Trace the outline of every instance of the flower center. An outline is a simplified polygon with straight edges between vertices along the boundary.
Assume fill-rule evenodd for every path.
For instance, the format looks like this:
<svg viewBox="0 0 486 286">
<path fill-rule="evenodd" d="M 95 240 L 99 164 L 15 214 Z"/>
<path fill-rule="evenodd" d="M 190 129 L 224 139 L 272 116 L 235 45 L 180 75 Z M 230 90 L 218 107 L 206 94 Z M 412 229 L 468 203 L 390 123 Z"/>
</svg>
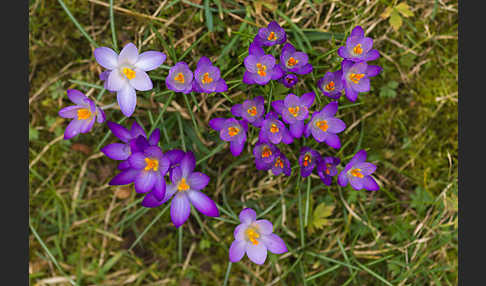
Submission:
<svg viewBox="0 0 486 286">
<path fill-rule="evenodd" d="M 283 168 L 283 161 L 279 158 L 281 157 L 278 157 L 275 164 L 275 167 L 278 167 Z"/>
<path fill-rule="evenodd" d="M 137 73 L 133 70 L 129 68 L 123 68 L 123 70 L 122 71 L 125 76 L 130 80 L 134 78 L 135 78 L 136 74 Z"/>
<path fill-rule="evenodd" d="M 297 107 L 289 107 L 288 110 L 294 117 L 297 117 L 299 112 L 299 108 L 300 110 L 299 106 L 295 106 Z"/>
<path fill-rule="evenodd" d="M 287 62 L 288 67 L 289 66 L 293 66 L 297 64 L 299 61 L 292 57 L 291 56 Z"/>
<path fill-rule="evenodd" d="M 260 236 L 258 232 L 254 229 L 253 228 L 249 228 L 246 230 L 246 234 L 248 239 L 252 244 L 257 245 L 258 245 L 259 242 L 257 240 Z"/>
<path fill-rule="evenodd" d="M 328 176 L 330 174 L 330 170 L 329 170 L 331 166 L 330 164 L 326 164 L 326 168 L 325 172 Z"/>
<path fill-rule="evenodd" d="M 308 164 L 312 162 L 311 155 L 310 157 L 307 153 L 304 158 L 304 160 L 303 164 L 306 168 L 308 165 Z"/>
<path fill-rule="evenodd" d="M 91 114 L 91 111 L 89 109 L 85 108 L 81 108 L 77 110 L 77 114 L 78 120 L 82 120 L 90 118 Z"/>
<path fill-rule="evenodd" d="M 292 84 L 294 81 L 294 79 L 289 77 L 288 79 L 287 77 L 287 82 L 288 84 Z"/>
<path fill-rule="evenodd" d="M 235 127 L 229 127 L 228 130 L 229 135 L 232 137 L 238 134 L 239 133 L 239 129 Z"/>
<path fill-rule="evenodd" d="M 267 40 L 271 41 L 275 41 L 277 38 L 274 32 L 273 31 L 271 32 L 270 33 L 267 39 Z"/>
<path fill-rule="evenodd" d="M 183 84 L 185 82 L 185 78 L 183 74 L 180 71 L 174 78 L 174 80 L 178 82 Z"/>
<path fill-rule="evenodd" d="M 332 91 L 336 88 L 334 88 L 335 85 L 333 81 L 332 81 L 328 83 L 325 88 L 327 91 Z"/>
<path fill-rule="evenodd" d="M 279 129 L 277 125 L 273 123 L 272 124 L 270 128 L 270 130 L 272 133 L 276 133 L 279 132 Z"/>
<path fill-rule="evenodd" d="M 362 47 L 361 49 L 361 44 L 357 44 L 353 49 L 353 52 L 358 55 L 362 54 L 363 52 Z"/>
<path fill-rule="evenodd" d="M 146 166 L 144 169 L 146 171 L 152 170 L 154 171 L 158 171 L 158 167 L 159 163 L 158 160 L 149 158 L 145 158 Z"/>
<path fill-rule="evenodd" d="M 203 76 L 202 83 L 204 84 L 208 84 L 212 82 L 213 82 L 213 78 L 210 77 L 208 72 L 206 72 Z"/>
<path fill-rule="evenodd" d="M 267 147 L 266 146 L 263 148 L 262 155 L 261 154 L 262 158 L 267 158 L 272 155 L 272 151 Z"/>
<path fill-rule="evenodd" d="M 255 106 L 253 106 L 247 110 L 247 113 L 251 115 L 249 116 L 255 116 L 257 114 L 257 110 Z"/>
<path fill-rule="evenodd" d="M 325 120 L 321 120 L 323 121 L 318 121 L 316 122 L 316 126 L 322 130 L 322 131 L 326 132 L 328 128 L 329 127 L 327 121 Z"/>
<path fill-rule="evenodd" d="M 257 65 L 256 65 L 258 70 L 257 72 L 260 76 L 264 77 L 262 76 L 266 76 L 266 71 L 267 67 L 266 66 L 261 64 L 262 63 L 257 63 Z"/>
<path fill-rule="evenodd" d="M 352 73 L 349 75 L 349 79 L 356 84 L 358 84 L 360 80 L 364 77 L 364 74 L 358 74 Z"/>
<path fill-rule="evenodd" d="M 350 175 L 352 175 L 359 178 L 363 178 L 365 176 L 361 173 L 361 169 L 357 168 L 353 169 L 352 169 L 350 173 L 352 174 Z"/>
<path fill-rule="evenodd" d="M 190 188 L 188 184 L 186 183 L 186 179 L 184 178 L 182 178 L 177 187 L 178 191 L 186 191 Z"/>
</svg>

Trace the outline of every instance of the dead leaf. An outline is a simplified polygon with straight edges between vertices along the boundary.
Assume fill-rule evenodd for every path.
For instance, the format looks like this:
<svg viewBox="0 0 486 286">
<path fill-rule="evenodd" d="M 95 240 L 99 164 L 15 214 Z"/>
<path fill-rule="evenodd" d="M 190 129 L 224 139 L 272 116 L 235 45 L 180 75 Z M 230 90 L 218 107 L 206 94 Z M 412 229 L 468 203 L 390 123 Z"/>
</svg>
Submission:
<svg viewBox="0 0 486 286">
<path fill-rule="evenodd" d="M 92 152 L 92 148 L 90 146 L 80 143 L 74 143 L 71 145 L 71 149 L 77 151 L 79 151 L 87 155 L 90 155 Z"/>
<path fill-rule="evenodd" d="M 115 192 L 115 196 L 120 199 L 127 199 L 130 195 L 131 192 L 129 187 L 127 186 L 126 186 L 118 188 Z"/>
</svg>

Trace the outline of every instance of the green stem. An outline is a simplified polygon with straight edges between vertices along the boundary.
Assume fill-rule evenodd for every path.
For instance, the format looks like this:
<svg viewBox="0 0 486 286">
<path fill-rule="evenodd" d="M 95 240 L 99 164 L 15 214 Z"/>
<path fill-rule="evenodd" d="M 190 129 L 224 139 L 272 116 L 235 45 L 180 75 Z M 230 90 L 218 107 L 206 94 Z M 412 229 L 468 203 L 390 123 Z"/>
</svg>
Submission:
<svg viewBox="0 0 486 286">
<path fill-rule="evenodd" d="M 181 225 L 178 229 L 178 259 L 179 263 L 182 263 L 182 240 L 183 232 L 182 227 Z"/>
<path fill-rule="evenodd" d="M 114 17 L 113 4 L 113 0 L 110 0 L 110 7 L 109 11 L 110 17 L 110 23 L 112 35 L 113 46 L 115 51 L 118 53 L 117 39 L 116 36 L 115 26 Z"/>
<path fill-rule="evenodd" d="M 302 211 L 302 198 L 300 186 L 301 178 L 300 180 L 300 176 L 297 184 L 298 192 L 298 206 L 299 220 L 301 239 L 301 247 L 305 247 L 304 228 L 303 218 Z"/>
<path fill-rule="evenodd" d="M 226 286 L 229 278 L 230 271 L 232 266 L 232 262 L 228 262 L 228 264 L 224 280 L 223 286 Z"/>
<path fill-rule="evenodd" d="M 305 210 L 304 225 L 307 226 L 308 224 L 309 205 L 310 203 L 310 192 L 311 180 L 310 175 L 307 179 L 307 184 L 306 199 Z"/>
<path fill-rule="evenodd" d="M 67 14 L 70 19 L 80 31 L 91 43 L 91 44 L 97 48 L 99 46 L 87 33 L 84 29 L 74 17 L 69 10 L 65 4 L 62 0 L 58 0 L 58 1 Z"/>
</svg>

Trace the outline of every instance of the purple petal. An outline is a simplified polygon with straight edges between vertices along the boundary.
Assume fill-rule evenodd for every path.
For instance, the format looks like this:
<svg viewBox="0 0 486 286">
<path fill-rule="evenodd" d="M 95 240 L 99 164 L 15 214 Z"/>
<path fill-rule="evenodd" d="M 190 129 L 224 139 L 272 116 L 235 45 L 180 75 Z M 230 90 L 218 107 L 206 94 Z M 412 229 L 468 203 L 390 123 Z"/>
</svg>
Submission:
<svg viewBox="0 0 486 286">
<path fill-rule="evenodd" d="M 245 141 L 231 141 L 230 144 L 230 150 L 233 156 L 239 156 L 242 152 L 244 148 Z"/>
<path fill-rule="evenodd" d="M 280 254 L 284 253 L 288 251 L 286 246 L 283 240 L 277 235 L 272 233 L 273 234 L 268 235 L 264 235 L 261 239 L 261 240 L 265 245 L 269 251 L 275 254 Z"/>
<path fill-rule="evenodd" d="M 109 185 L 124 185 L 132 183 L 136 178 L 139 172 L 139 170 L 133 169 L 127 169 L 116 175 L 109 183 Z"/>
<path fill-rule="evenodd" d="M 334 117 L 338 109 L 338 104 L 336 101 L 332 101 L 323 108 L 319 113 L 323 115 L 323 117 Z"/>
<path fill-rule="evenodd" d="M 136 177 L 135 182 L 135 189 L 137 193 L 145 193 L 151 190 L 154 186 L 156 179 L 156 173 L 152 171 L 146 171 L 142 170 L 144 171 L 140 171 L 138 176 Z"/>
<path fill-rule="evenodd" d="M 136 98 L 136 94 L 135 89 L 128 85 L 126 85 L 125 88 L 117 92 L 117 100 L 121 110 L 124 115 L 128 117 L 132 115 L 135 109 L 137 99 Z"/>
<path fill-rule="evenodd" d="M 302 94 L 302 95 L 300 99 L 300 103 L 308 108 L 310 108 L 314 101 L 315 97 L 315 93 L 313 92 L 308 92 L 310 93 L 306 93 Z"/>
<path fill-rule="evenodd" d="M 224 126 L 224 124 L 226 120 L 225 118 L 214 118 L 209 121 L 209 126 L 213 129 L 217 131 L 221 130 Z"/>
<path fill-rule="evenodd" d="M 145 71 L 149 71 L 157 68 L 166 60 L 166 56 L 164 53 L 155 51 L 147 51 L 140 54 L 136 63 L 135 62 L 135 67 Z"/>
<path fill-rule="evenodd" d="M 139 170 L 145 168 L 147 164 L 145 160 L 146 156 L 141 152 L 138 152 L 134 153 L 129 157 L 128 162 L 129 162 L 131 167 Z"/>
<path fill-rule="evenodd" d="M 284 102 L 283 100 L 276 100 L 271 103 L 272 108 L 277 112 L 277 113 L 282 114 L 283 111 L 285 107 Z"/>
<path fill-rule="evenodd" d="M 359 83 L 354 85 L 353 88 L 355 91 L 360 92 L 366 92 L 370 90 L 370 79 L 368 78 L 364 78 L 360 80 Z"/>
<path fill-rule="evenodd" d="M 354 91 L 353 89 L 346 85 L 345 88 L 345 94 L 346 98 L 352 102 L 355 102 L 358 96 L 358 92 Z"/>
<path fill-rule="evenodd" d="M 85 99 L 87 99 L 87 98 L 83 93 L 78 90 L 74 89 L 68 89 L 67 91 L 67 95 L 70 100 L 74 103 L 76 104 L 85 106 L 86 104 Z"/>
<path fill-rule="evenodd" d="M 111 49 L 107 47 L 99 47 L 94 50 L 94 56 L 97 62 L 103 67 L 109 69 L 107 70 L 112 70 L 116 68 L 118 65 L 118 56 L 116 52 Z"/>
<path fill-rule="evenodd" d="M 177 193 L 172 200 L 171 205 L 170 213 L 171 219 L 173 223 L 176 227 L 177 228 L 184 224 L 187 219 L 189 218 L 191 206 L 188 198 L 186 194 L 184 193 Z"/>
<path fill-rule="evenodd" d="M 229 250 L 229 259 L 232 263 L 239 262 L 243 257 L 245 253 L 246 249 L 246 244 L 248 244 L 244 241 L 240 241 L 236 240 L 232 242 L 232 243 Z"/>
<path fill-rule="evenodd" d="M 373 77 L 379 74 L 382 69 L 380 66 L 372 65 L 368 65 L 367 68 L 366 73 L 368 77 Z"/>
<path fill-rule="evenodd" d="M 213 200 L 203 193 L 199 191 L 193 190 L 189 190 L 187 193 L 189 200 L 194 207 L 200 212 L 207 216 L 214 217 L 220 216 L 219 215 L 219 211 L 216 205 Z"/>
<path fill-rule="evenodd" d="M 259 230 L 262 234 L 267 235 L 271 234 L 273 231 L 273 225 L 270 221 L 263 219 L 261 220 L 256 220 L 255 223 L 258 227 Z"/>
<path fill-rule="evenodd" d="M 228 87 L 225 80 L 221 78 L 220 78 L 217 83 L 215 88 L 215 92 L 224 92 L 228 90 Z"/>
<path fill-rule="evenodd" d="M 295 73 L 300 75 L 307 74 L 312 72 L 313 68 L 312 64 L 308 63 L 294 71 Z"/>
<path fill-rule="evenodd" d="M 289 131 L 292 136 L 297 139 L 302 137 L 304 130 L 304 126 L 305 124 L 303 120 L 299 121 L 295 121 L 297 122 L 293 124 L 290 124 Z"/>
<path fill-rule="evenodd" d="M 357 152 L 350 161 L 349 164 L 353 165 L 359 163 L 364 162 L 366 159 L 367 158 L 367 154 L 365 150 L 363 149 Z"/>
<path fill-rule="evenodd" d="M 136 137 L 141 136 L 146 137 L 144 129 L 135 121 L 133 121 L 130 131 L 130 133 L 133 138 L 138 138 Z"/>
<path fill-rule="evenodd" d="M 339 48 L 337 52 L 340 57 L 347 59 L 352 57 L 349 53 L 348 48 L 347 50 L 346 46 L 343 46 Z"/>
<path fill-rule="evenodd" d="M 372 49 L 374 50 L 369 51 L 363 59 L 365 61 L 372 61 L 378 59 L 380 56 L 379 52 L 376 49 Z"/>
<path fill-rule="evenodd" d="M 107 124 L 112 133 L 118 138 L 124 142 L 127 143 L 132 137 L 129 131 L 121 125 L 114 122 L 108 121 Z"/>
<path fill-rule="evenodd" d="M 187 151 L 185 155 L 181 162 L 181 165 L 182 177 L 186 178 L 188 175 L 192 173 L 195 167 L 195 159 L 194 155 L 191 151 Z"/>
<path fill-rule="evenodd" d="M 327 132 L 336 134 L 342 132 L 346 127 L 345 123 L 340 119 L 336 118 L 327 118 L 328 126 Z"/>
<path fill-rule="evenodd" d="M 341 147 L 341 144 L 338 136 L 334 134 L 328 132 L 325 140 L 328 145 L 333 148 L 338 149 Z"/>
<path fill-rule="evenodd" d="M 360 38 L 364 36 L 364 31 L 361 26 L 357 26 L 354 28 L 353 29 L 350 34 L 350 37 L 360 37 Z"/>
<path fill-rule="evenodd" d="M 160 139 L 160 129 L 158 128 L 156 128 L 152 133 L 150 136 L 148 141 L 150 145 L 157 145 Z"/>
<path fill-rule="evenodd" d="M 239 217 L 240 222 L 245 223 L 250 223 L 256 220 L 256 213 L 253 209 L 249 208 L 245 208 L 240 212 Z"/>
<path fill-rule="evenodd" d="M 198 172 L 195 172 L 190 175 L 189 176 L 187 179 L 189 185 L 192 190 L 200 190 L 206 187 L 208 184 L 210 180 L 209 176 L 206 175 L 206 174 Z"/>
<path fill-rule="evenodd" d="M 274 65 L 272 72 L 271 77 L 272 80 L 276 80 L 280 79 L 283 75 L 284 73 L 282 69 L 279 65 Z"/>
<path fill-rule="evenodd" d="M 257 243 L 259 244 L 255 245 L 252 243 L 247 243 L 246 246 L 246 252 L 249 259 L 255 263 L 260 265 L 264 263 L 266 259 L 267 255 L 267 247 L 262 243 Z"/>
<path fill-rule="evenodd" d="M 66 128 L 64 134 L 64 139 L 66 140 L 71 138 L 79 134 L 84 123 L 84 121 L 75 119 L 71 121 Z"/>
<path fill-rule="evenodd" d="M 365 176 L 367 177 L 363 178 L 363 187 L 367 190 L 371 191 L 375 191 L 379 189 L 379 186 L 374 179 L 370 176 Z"/>
<path fill-rule="evenodd" d="M 363 187 L 363 179 L 364 179 L 353 176 L 349 176 L 349 182 L 352 187 L 356 190 L 361 190 Z"/>
<path fill-rule="evenodd" d="M 153 191 L 145 196 L 141 204 L 142 204 L 142 206 L 149 208 L 151 208 L 159 206 L 163 204 L 163 202 L 162 200 L 158 200 L 153 193 Z"/>
<path fill-rule="evenodd" d="M 166 184 L 163 175 L 159 174 L 160 175 L 156 175 L 155 182 L 153 189 L 154 190 L 150 193 L 153 194 L 156 198 L 158 200 L 163 200 L 165 196 L 166 190 Z"/>
<path fill-rule="evenodd" d="M 126 77 L 122 76 L 118 70 L 114 70 L 116 71 L 111 72 L 106 81 L 106 86 L 109 91 L 119 91 L 127 87 L 128 86 L 128 81 Z"/>
<path fill-rule="evenodd" d="M 360 172 L 363 176 L 367 176 L 371 174 L 376 171 L 376 167 L 374 164 L 367 162 L 361 162 L 354 165 L 354 168 L 357 168 L 361 170 L 361 172 Z"/>
<path fill-rule="evenodd" d="M 185 154 L 185 152 L 181 150 L 177 149 L 173 149 L 168 151 L 163 155 L 165 156 L 170 160 L 171 164 L 179 163 L 181 161 Z"/>
<path fill-rule="evenodd" d="M 144 91 L 146 91 L 152 89 L 153 87 L 152 81 L 146 72 L 138 68 L 134 70 L 136 75 L 134 79 L 129 80 L 131 86 L 137 90 Z"/>
<path fill-rule="evenodd" d="M 174 183 L 174 184 L 180 181 L 182 177 L 182 171 L 180 166 L 177 166 L 172 169 L 171 178 L 170 178 L 172 183 Z"/>
<path fill-rule="evenodd" d="M 103 147 L 100 151 L 102 152 L 108 157 L 114 160 L 127 160 L 130 155 L 130 148 L 127 144 L 119 143 L 113 143 Z"/>
<path fill-rule="evenodd" d="M 127 159 L 126 161 L 122 161 L 122 162 L 118 164 L 117 169 L 120 170 L 124 170 L 130 168 L 130 165 Z"/>
<path fill-rule="evenodd" d="M 343 187 L 347 185 L 348 183 L 348 179 L 346 173 L 346 172 L 344 169 L 338 176 L 338 184 Z"/>
<path fill-rule="evenodd" d="M 103 123 L 106 119 L 106 117 L 104 111 L 99 108 L 97 108 L 96 122 L 97 121 L 99 123 Z"/>
<path fill-rule="evenodd" d="M 256 82 L 253 79 L 253 74 L 248 71 L 245 71 L 244 74 L 243 79 L 243 83 L 248 84 L 253 84 Z"/>
<path fill-rule="evenodd" d="M 243 104 L 236 104 L 234 105 L 233 105 L 231 109 L 231 113 L 235 116 L 240 117 L 242 117 L 243 111 Z M 215 129 L 214 127 L 213 129 Z"/>
<path fill-rule="evenodd" d="M 76 105 L 77 106 L 68 106 L 61 109 L 58 113 L 60 117 L 67 118 L 73 118 L 77 117 L 77 111 L 80 107 Z"/>
<path fill-rule="evenodd" d="M 118 64 L 121 65 L 126 64 L 135 65 L 138 59 L 139 54 L 138 51 L 137 47 L 132 43 L 127 43 L 123 48 L 120 53 L 118 57 Z"/>
</svg>

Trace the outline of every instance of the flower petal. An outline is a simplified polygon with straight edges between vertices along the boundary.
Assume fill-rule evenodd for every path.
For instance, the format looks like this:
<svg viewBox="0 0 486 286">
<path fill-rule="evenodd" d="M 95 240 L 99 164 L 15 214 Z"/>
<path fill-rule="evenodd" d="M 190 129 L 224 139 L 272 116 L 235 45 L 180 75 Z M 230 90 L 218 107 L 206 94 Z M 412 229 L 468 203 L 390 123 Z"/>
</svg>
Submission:
<svg viewBox="0 0 486 286">
<path fill-rule="evenodd" d="M 142 204 L 142 206 L 149 208 L 151 208 L 159 206 L 163 204 L 163 202 L 162 200 L 158 200 L 153 192 L 149 193 L 144 197 L 144 198 L 141 204 Z"/>
<path fill-rule="evenodd" d="M 192 190 L 200 190 L 206 187 L 208 184 L 210 180 L 209 176 L 206 175 L 206 174 L 198 172 L 193 172 L 187 179 L 187 181 L 189 185 Z"/>
<path fill-rule="evenodd" d="M 224 124 L 226 120 L 225 118 L 214 118 L 209 121 L 209 126 L 213 129 L 217 131 L 221 130 L 224 126 Z"/>
<path fill-rule="evenodd" d="M 130 133 L 126 128 L 121 125 L 114 122 L 108 121 L 107 120 L 107 124 L 112 133 L 118 138 L 124 142 L 127 143 L 132 137 Z"/>
<path fill-rule="evenodd" d="M 153 87 L 152 81 L 146 72 L 140 69 L 136 68 L 135 71 L 136 76 L 132 79 L 129 81 L 131 86 L 137 90 L 144 91 L 146 91 L 152 89 Z"/>
<path fill-rule="evenodd" d="M 286 246 L 283 240 L 277 235 L 272 233 L 273 234 L 268 235 L 264 235 L 261 239 L 261 240 L 265 245 L 269 251 L 275 254 L 280 254 L 284 253 L 288 251 Z"/>
<path fill-rule="evenodd" d="M 189 174 L 191 174 L 195 167 L 195 158 L 193 153 L 191 152 L 193 151 L 187 151 L 185 155 L 181 162 L 181 165 L 182 177 L 188 177 Z"/>
<path fill-rule="evenodd" d="M 117 92 L 117 100 L 121 110 L 124 115 L 128 117 L 132 115 L 135 109 L 137 99 L 135 89 L 128 85 L 126 85 L 125 88 Z"/>
<path fill-rule="evenodd" d="M 264 243 L 252 244 L 254 243 L 247 243 L 246 246 L 246 252 L 249 259 L 255 263 L 260 265 L 264 263 L 266 259 L 267 255 L 267 248 Z"/>
<path fill-rule="evenodd" d="M 166 56 L 164 53 L 156 51 L 147 51 L 140 54 L 136 63 L 135 62 L 135 67 L 136 67 L 144 71 L 149 71 L 157 68 L 166 60 Z"/>
<path fill-rule="evenodd" d="M 135 189 L 137 193 L 145 193 L 150 191 L 154 186 L 156 179 L 156 172 L 152 171 L 148 171 L 142 170 L 136 178 L 135 181 Z"/>
<path fill-rule="evenodd" d="M 375 191 L 379 189 L 379 186 L 373 178 L 374 177 L 368 176 L 366 176 L 363 180 L 363 187 L 367 190 L 371 191 Z"/>
<path fill-rule="evenodd" d="M 118 64 L 118 56 L 116 52 L 111 49 L 107 47 L 99 47 L 94 50 L 94 56 L 97 62 L 103 67 L 109 69 L 107 70 L 112 70 L 116 68 Z"/>
<path fill-rule="evenodd" d="M 255 223 L 258 227 L 260 232 L 263 234 L 268 235 L 272 233 L 273 231 L 273 225 L 270 221 L 263 219 L 259 220 L 256 220 Z"/>
<path fill-rule="evenodd" d="M 189 200 L 186 194 L 184 193 L 177 193 L 172 200 L 171 205 L 170 213 L 171 219 L 173 223 L 177 228 L 184 224 L 187 219 L 189 218 L 191 207 Z"/>
<path fill-rule="evenodd" d="M 133 65 L 137 62 L 139 54 L 138 51 L 137 47 L 132 43 L 127 43 L 123 48 L 120 53 L 118 57 L 118 64 L 121 65 L 126 64 Z"/>
<path fill-rule="evenodd" d="M 66 128 L 64 134 L 64 139 L 66 140 L 71 138 L 79 134 L 84 123 L 82 120 L 79 120 L 75 119 L 71 121 Z"/>
<path fill-rule="evenodd" d="M 130 149 L 129 145 L 121 143 L 113 143 L 103 147 L 100 151 L 102 152 L 108 157 L 114 160 L 125 160 L 129 158 L 130 154 Z"/>
<path fill-rule="evenodd" d="M 109 75 L 107 80 L 106 81 L 106 88 L 110 91 L 119 91 L 127 87 L 128 85 L 128 80 L 126 77 L 122 76 L 118 70 L 113 70 Z"/>
<path fill-rule="evenodd" d="M 220 216 L 219 215 L 219 211 L 216 205 L 213 200 L 203 193 L 199 191 L 193 190 L 189 190 L 187 193 L 189 200 L 194 207 L 200 212 L 207 216 L 214 217 Z"/>
<path fill-rule="evenodd" d="M 109 185 L 124 185 L 132 183 L 136 178 L 139 172 L 139 170 L 133 169 L 130 168 L 123 171 L 115 176 L 109 183 Z"/>
<path fill-rule="evenodd" d="M 80 107 L 76 105 L 77 106 L 68 106 L 61 109 L 58 113 L 59 116 L 65 118 L 75 118 L 77 115 L 77 111 Z"/>
<path fill-rule="evenodd" d="M 229 250 L 229 260 L 233 263 L 240 261 L 243 257 L 245 253 L 246 249 L 247 242 L 246 241 L 236 240 L 232 242 L 232 243 Z"/>
<path fill-rule="evenodd" d="M 150 145 L 157 145 L 160 139 L 160 129 L 158 128 L 156 128 L 152 133 L 150 136 L 148 141 Z"/>
<path fill-rule="evenodd" d="M 86 104 L 85 100 L 87 99 L 86 95 L 84 95 L 81 91 L 74 89 L 68 89 L 67 91 L 67 95 L 70 100 L 74 103 L 76 104 L 85 106 Z"/>
<path fill-rule="evenodd" d="M 231 142 L 230 143 L 230 150 L 233 156 L 239 156 L 242 152 L 244 148 L 244 145 L 245 141 L 233 141 Z"/>
<path fill-rule="evenodd" d="M 166 183 L 162 173 L 161 175 L 160 173 L 155 176 L 155 183 L 153 189 L 151 193 L 152 194 L 156 197 L 157 200 L 163 200 L 165 196 L 166 190 Z"/>
<path fill-rule="evenodd" d="M 242 210 L 239 215 L 239 220 L 243 223 L 250 223 L 256 220 L 256 212 L 252 209 L 250 208 L 246 208 Z"/>
</svg>

